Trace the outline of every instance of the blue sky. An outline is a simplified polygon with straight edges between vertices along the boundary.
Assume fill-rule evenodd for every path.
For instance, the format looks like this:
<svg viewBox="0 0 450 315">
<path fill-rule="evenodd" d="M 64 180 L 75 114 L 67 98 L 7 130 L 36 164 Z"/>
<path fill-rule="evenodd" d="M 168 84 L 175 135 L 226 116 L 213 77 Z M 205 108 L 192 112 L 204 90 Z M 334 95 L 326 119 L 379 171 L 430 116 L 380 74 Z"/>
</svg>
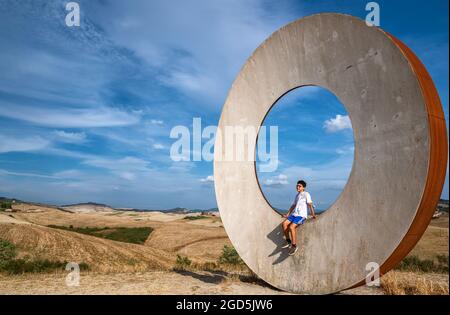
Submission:
<svg viewBox="0 0 450 315">
<path fill-rule="evenodd" d="M 352 127 L 348 114 L 344 106 L 333 93 L 324 88 L 308 86 L 293 90 L 279 100 L 264 121 L 264 126 L 278 126 L 279 145 L 278 150 L 278 169 L 274 172 L 262 172 L 258 166 L 264 162 L 257 160 L 257 172 L 260 186 L 266 197 L 273 207 L 281 209 L 289 208 L 295 196 L 296 188 L 296 182 L 300 179 L 307 181 L 307 190 L 312 194 L 315 206 L 320 210 L 324 210 L 337 199 L 346 183 L 351 171 L 354 154 L 354 143 Z M 258 138 L 259 142 L 263 138 Z"/>
<path fill-rule="evenodd" d="M 298 18 L 318 12 L 341 12 L 364 18 L 366 1 L 349 0 L 345 1 L 316 0 L 294 1 L 219 0 L 161 1 L 78 1 L 81 9 L 81 27 L 68 28 L 65 24 L 65 1 L 23 0 L 0 0 L 0 117 L 2 124 L 0 131 L 0 195 L 34 201 L 61 204 L 90 201 L 106 203 L 114 206 L 162 209 L 179 206 L 207 208 L 216 206 L 212 177 L 212 162 L 174 162 L 169 158 L 170 130 L 177 125 L 191 125 L 193 117 L 202 117 L 202 125 L 217 125 L 226 94 L 239 70 L 253 51 L 263 40 L 280 27 Z M 275 108 L 269 117 L 278 125 L 286 125 L 285 109 L 292 103 L 300 112 L 302 108 L 297 101 L 325 104 L 322 111 L 305 111 L 301 116 L 320 123 L 312 125 L 310 132 L 322 137 L 306 137 L 301 144 L 287 132 L 280 131 L 280 166 L 276 173 L 262 175 L 260 181 L 266 184 L 264 190 L 272 204 L 284 207 L 290 203 L 292 184 L 299 173 L 311 179 L 311 191 L 315 192 L 315 202 L 320 207 L 326 207 L 334 200 L 345 184 L 353 156 L 351 150 L 351 129 L 345 128 L 326 132 L 326 121 L 340 125 L 337 115 L 345 116 L 345 110 L 325 91 L 307 91 L 294 96 Z M 448 121 L 448 2 L 440 0 L 421 1 L 378 1 L 381 7 L 381 26 L 411 47 L 426 65 L 439 91 Z M 327 141 L 327 137 L 333 138 L 334 147 L 323 150 L 321 144 Z M 298 154 L 307 157 L 300 163 L 294 156 Z M 448 196 L 448 176 L 443 195 Z M 297 151 L 288 150 L 293 142 Z"/>
</svg>

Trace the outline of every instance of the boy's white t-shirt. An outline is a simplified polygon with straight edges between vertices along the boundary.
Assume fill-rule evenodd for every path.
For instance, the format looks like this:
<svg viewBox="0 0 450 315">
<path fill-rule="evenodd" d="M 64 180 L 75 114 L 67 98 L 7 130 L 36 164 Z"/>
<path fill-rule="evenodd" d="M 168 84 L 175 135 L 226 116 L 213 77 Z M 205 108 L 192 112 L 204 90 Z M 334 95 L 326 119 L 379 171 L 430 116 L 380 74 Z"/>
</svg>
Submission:
<svg viewBox="0 0 450 315">
<path fill-rule="evenodd" d="M 294 203 L 296 205 L 292 213 L 293 216 L 300 216 L 304 218 L 307 218 L 308 214 L 307 208 L 307 204 L 312 203 L 312 200 L 310 195 L 308 192 L 304 191 L 305 192 L 298 193 L 296 196 Z"/>
</svg>

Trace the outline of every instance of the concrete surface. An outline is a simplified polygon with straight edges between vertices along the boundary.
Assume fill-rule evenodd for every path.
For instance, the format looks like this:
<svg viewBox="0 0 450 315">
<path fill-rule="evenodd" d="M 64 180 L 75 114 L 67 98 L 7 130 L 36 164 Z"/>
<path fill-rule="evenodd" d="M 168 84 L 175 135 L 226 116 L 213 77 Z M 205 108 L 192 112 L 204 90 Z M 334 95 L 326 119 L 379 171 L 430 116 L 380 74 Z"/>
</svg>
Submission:
<svg viewBox="0 0 450 315">
<path fill-rule="evenodd" d="M 383 265 L 403 245 L 412 225 L 420 221 L 426 227 L 431 217 L 427 209 L 434 207 L 435 197 L 425 206 L 422 201 L 430 186 L 436 191 L 442 189 L 442 182 L 430 183 L 428 175 L 431 158 L 432 140 L 438 138 L 431 134 L 426 98 L 411 63 L 390 36 L 378 28 L 366 26 L 365 22 L 352 16 L 331 13 L 310 16 L 296 21 L 275 32 L 253 53 L 236 78 L 225 102 L 219 124 L 220 130 L 227 126 L 260 127 L 267 114 L 278 99 L 291 90 L 306 85 L 320 86 L 333 92 L 345 106 L 353 126 L 355 147 L 353 168 L 344 191 L 327 212 L 314 221 L 309 221 L 297 231 L 300 250 L 292 257 L 279 247 L 284 243 L 280 225 L 282 219 L 265 200 L 257 179 L 254 161 L 224 161 L 229 147 L 219 149 L 216 141 L 214 168 L 215 191 L 222 221 L 231 241 L 242 258 L 253 271 L 270 284 L 283 290 L 298 293 L 325 294 L 343 290 L 362 283 L 367 275 L 366 266 L 370 261 Z M 256 136 L 248 139 L 250 154 L 255 155 Z M 410 245 L 418 240 L 424 231 L 416 230 Z M 405 256 L 403 252 L 395 257 L 393 263 Z M 446 133 L 437 135 L 446 143 Z M 441 152 L 439 157 L 447 161 L 447 155 Z"/>
</svg>

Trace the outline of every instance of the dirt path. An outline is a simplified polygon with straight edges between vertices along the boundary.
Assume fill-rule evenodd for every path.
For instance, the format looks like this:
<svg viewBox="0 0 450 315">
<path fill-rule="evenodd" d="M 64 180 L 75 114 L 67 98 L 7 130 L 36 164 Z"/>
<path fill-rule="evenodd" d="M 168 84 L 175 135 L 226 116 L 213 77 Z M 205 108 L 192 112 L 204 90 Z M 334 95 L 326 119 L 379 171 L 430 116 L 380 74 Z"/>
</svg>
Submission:
<svg viewBox="0 0 450 315">
<path fill-rule="evenodd" d="M 179 251 L 187 247 L 201 242 L 205 242 L 215 240 L 228 240 L 228 237 L 226 236 L 215 236 L 217 237 L 212 237 L 200 239 L 188 242 L 179 246 L 173 248 L 172 250 L 175 251 Z"/>
<path fill-rule="evenodd" d="M 90 273 L 81 274 L 79 287 L 68 287 L 65 283 L 66 273 L 44 274 L 13 276 L 0 276 L 0 294 L 13 294 L 17 295 L 26 294 L 69 294 L 89 294 L 93 295 L 104 294 L 128 294 L 132 295 L 161 294 L 182 295 L 180 294 L 225 295 L 235 294 L 240 295 L 257 295 L 288 294 L 266 286 L 242 282 L 238 280 L 230 279 L 218 273 L 200 272 L 164 272 L 157 271 L 153 272 L 137 273 L 103 274 Z"/>
<path fill-rule="evenodd" d="M 114 295 L 118 294 L 123 295 L 184 295 L 285 295 L 289 294 L 266 285 L 243 282 L 237 279 L 227 277 L 220 273 L 183 271 L 179 272 L 155 271 L 140 273 L 113 273 L 109 274 L 87 273 L 82 273 L 80 279 L 80 285 L 76 287 L 70 287 L 65 284 L 66 273 L 42 274 L 11 276 L 0 275 L 0 294 L 5 295 L 13 294 L 18 295 L 60 295 Z M 384 294 L 380 288 L 361 287 L 340 293 L 347 295 L 375 295 Z"/>
</svg>

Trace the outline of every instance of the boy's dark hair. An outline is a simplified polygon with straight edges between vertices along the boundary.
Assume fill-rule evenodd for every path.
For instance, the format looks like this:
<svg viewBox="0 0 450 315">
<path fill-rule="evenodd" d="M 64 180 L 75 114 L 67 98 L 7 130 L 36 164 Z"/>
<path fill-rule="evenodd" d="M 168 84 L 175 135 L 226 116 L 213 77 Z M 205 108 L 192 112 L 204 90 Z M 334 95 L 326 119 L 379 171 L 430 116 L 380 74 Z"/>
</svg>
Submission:
<svg viewBox="0 0 450 315">
<path fill-rule="evenodd" d="M 297 183 L 297 185 L 301 184 L 305 189 L 307 185 L 307 183 L 305 181 L 301 180 L 300 179 Z"/>
</svg>

